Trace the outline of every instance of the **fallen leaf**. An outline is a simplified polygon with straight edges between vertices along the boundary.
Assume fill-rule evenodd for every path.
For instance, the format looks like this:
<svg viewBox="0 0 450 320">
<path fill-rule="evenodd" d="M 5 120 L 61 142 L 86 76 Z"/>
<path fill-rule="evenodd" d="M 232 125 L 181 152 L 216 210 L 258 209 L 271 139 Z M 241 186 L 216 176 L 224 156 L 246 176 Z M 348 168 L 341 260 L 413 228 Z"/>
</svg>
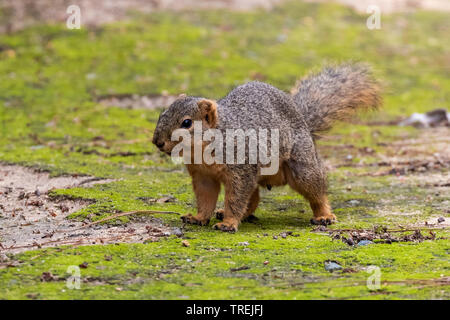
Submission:
<svg viewBox="0 0 450 320">
<path fill-rule="evenodd" d="M 189 247 L 190 245 L 190 244 L 187 240 L 183 240 L 182 243 L 183 246 L 185 247 Z"/>
</svg>

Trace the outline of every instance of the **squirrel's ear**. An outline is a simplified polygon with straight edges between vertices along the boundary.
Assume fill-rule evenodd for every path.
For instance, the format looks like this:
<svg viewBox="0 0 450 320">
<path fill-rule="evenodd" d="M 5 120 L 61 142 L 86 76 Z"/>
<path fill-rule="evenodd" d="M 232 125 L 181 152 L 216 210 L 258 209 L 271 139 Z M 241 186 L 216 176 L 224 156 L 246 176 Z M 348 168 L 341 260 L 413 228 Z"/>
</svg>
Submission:
<svg viewBox="0 0 450 320">
<path fill-rule="evenodd" d="M 203 120 L 207 122 L 210 128 L 215 128 L 217 124 L 218 119 L 217 110 L 217 103 L 214 101 L 205 99 L 198 102 L 198 106 L 200 110 L 201 114 Z"/>
</svg>

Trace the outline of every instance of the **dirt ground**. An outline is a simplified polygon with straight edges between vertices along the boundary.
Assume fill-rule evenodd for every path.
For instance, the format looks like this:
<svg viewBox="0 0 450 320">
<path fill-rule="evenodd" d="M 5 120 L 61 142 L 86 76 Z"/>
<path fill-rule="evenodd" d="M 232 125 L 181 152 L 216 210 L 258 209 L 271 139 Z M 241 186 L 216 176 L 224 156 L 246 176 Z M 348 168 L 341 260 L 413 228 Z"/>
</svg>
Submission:
<svg viewBox="0 0 450 320">
<path fill-rule="evenodd" d="M 89 201 L 76 199 L 64 199 L 51 197 L 48 192 L 54 189 L 59 189 L 79 187 L 90 187 L 96 184 L 108 183 L 112 180 L 90 177 L 70 176 L 50 177 L 49 173 L 14 165 L 0 165 L 0 251 L 4 253 L 19 252 L 32 249 L 70 244 L 74 245 L 101 244 L 121 242 L 136 242 L 153 241 L 178 231 L 164 225 L 159 219 L 149 218 L 138 220 L 117 226 L 110 226 L 93 225 L 70 219 L 66 219 L 68 215 L 79 210 L 91 203 Z"/>
<path fill-rule="evenodd" d="M 95 26 L 124 19 L 129 12 L 137 11 L 145 14 L 159 10 L 169 10 L 212 9 L 226 9 L 243 11 L 261 8 L 268 10 L 286 0 L 185 0 L 181 1 L 173 0 L 102 0 L 96 1 L 80 0 L 75 2 L 81 9 L 81 23 L 85 26 Z M 68 16 L 66 11 L 69 6 L 75 3 L 70 0 L 18 0 L 14 1 L 0 0 L 0 7 L 5 13 L 3 18 L 8 22 L 0 26 L 0 32 L 13 32 L 40 22 L 65 22 Z M 402 12 L 419 9 L 446 11 L 450 11 L 450 2 L 446 0 L 338 0 L 334 1 L 349 6 L 365 14 L 369 5 L 375 5 L 379 7 L 382 13 Z M 329 0 L 305 0 L 309 2 L 333 2 Z"/>
</svg>

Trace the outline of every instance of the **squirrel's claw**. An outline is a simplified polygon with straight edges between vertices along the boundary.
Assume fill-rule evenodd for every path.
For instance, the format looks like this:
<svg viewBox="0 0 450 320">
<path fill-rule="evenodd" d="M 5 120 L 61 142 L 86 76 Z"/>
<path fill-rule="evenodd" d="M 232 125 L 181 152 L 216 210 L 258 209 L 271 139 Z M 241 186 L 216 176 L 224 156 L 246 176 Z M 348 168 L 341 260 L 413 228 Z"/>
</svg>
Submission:
<svg viewBox="0 0 450 320">
<path fill-rule="evenodd" d="M 338 220 L 337 219 L 334 215 L 329 215 L 331 216 L 317 217 L 317 218 L 315 217 L 310 220 L 311 224 L 316 225 L 322 225 L 326 226 L 334 223 Z"/>
<path fill-rule="evenodd" d="M 214 225 L 213 228 L 217 230 L 221 230 L 221 231 L 233 233 L 237 231 L 237 226 L 234 225 L 229 223 L 222 222 Z"/>
<path fill-rule="evenodd" d="M 183 223 L 199 225 L 204 226 L 210 223 L 209 219 L 205 220 L 201 220 L 191 214 L 188 214 L 183 216 L 182 215 L 181 219 L 183 222 Z"/>
<path fill-rule="evenodd" d="M 217 209 L 215 212 L 216 219 L 221 220 L 221 222 L 224 218 L 224 209 Z M 250 214 L 250 215 L 243 219 L 243 221 L 248 222 L 254 222 L 259 220 L 259 218 L 252 214 Z"/>
</svg>

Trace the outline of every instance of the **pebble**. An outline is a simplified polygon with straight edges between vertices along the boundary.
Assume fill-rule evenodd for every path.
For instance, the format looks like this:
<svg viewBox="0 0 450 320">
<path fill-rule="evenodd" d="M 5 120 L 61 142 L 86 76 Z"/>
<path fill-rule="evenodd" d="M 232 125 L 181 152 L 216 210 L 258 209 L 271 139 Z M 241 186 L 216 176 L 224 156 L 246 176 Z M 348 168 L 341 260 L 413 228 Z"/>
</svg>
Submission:
<svg viewBox="0 0 450 320">
<path fill-rule="evenodd" d="M 337 263 L 333 261 L 326 261 L 324 264 L 325 270 L 330 271 L 328 272 L 332 272 L 343 269 L 342 268 L 342 266 Z"/>
<path fill-rule="evenodd" d="M 373 242 L 369 240 L 360 240 L 362 241 L 358 242 L 357 246 L 365 246 L 371 244 L 373 244 Z"/>
<path fill-rule="evenodd" d="M 172 234 L 177 236 L 179 237 L 183 235 L 183 230 L 182 232 L 181 228 L 176 228 L 178 227 L 174 228 L 172 231 Z"/>
</svg>

